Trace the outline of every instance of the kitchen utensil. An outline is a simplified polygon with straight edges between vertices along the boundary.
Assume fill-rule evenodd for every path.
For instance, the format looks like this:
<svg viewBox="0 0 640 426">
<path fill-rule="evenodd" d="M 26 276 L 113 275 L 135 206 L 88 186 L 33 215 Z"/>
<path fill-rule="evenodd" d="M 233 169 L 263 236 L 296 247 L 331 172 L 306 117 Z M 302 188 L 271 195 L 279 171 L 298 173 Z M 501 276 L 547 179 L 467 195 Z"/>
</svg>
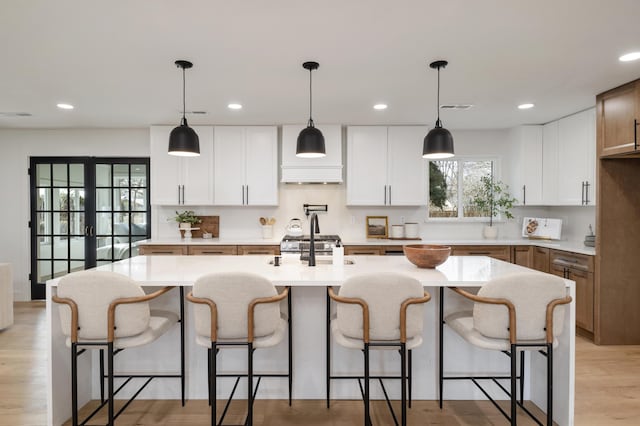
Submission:
<svg viewBox="0 0 640 426">
<path fill-rule="evenodd" d="M 303 235 L 303 231 L 302 224 L 301 220 L 297 218 L 293 218 L 285 228 L 287 234 L 291 236 L 299 236 Z"/>
<path fill-rule="evenodd" d="M 267 224 L 270 225 L 274 225 L 276 221 L 275 218 L 271 217 L 268 221 Z"/>
<path fill-rule="evenodd" d="M 267 220 L 263 217 L 261 217 L 260 216 L 259 221 L 261 225 L 265 225 L 267 224 Z"/>
</svg>

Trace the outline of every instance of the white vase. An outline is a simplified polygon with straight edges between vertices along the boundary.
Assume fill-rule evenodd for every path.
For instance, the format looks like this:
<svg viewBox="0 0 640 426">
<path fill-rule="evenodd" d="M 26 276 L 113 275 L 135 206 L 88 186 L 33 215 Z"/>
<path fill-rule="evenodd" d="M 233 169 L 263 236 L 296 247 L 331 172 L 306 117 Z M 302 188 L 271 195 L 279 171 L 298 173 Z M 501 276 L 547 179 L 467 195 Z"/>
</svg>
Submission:
<svg viewBox="0 0 640 426">
<path fill-rule="evenodd" d="M 483 229 L 483 237 L 486 239 L 496 239 L 498 234 L 498 228 L 494 226 L 485 225 Z"/>
</svg>

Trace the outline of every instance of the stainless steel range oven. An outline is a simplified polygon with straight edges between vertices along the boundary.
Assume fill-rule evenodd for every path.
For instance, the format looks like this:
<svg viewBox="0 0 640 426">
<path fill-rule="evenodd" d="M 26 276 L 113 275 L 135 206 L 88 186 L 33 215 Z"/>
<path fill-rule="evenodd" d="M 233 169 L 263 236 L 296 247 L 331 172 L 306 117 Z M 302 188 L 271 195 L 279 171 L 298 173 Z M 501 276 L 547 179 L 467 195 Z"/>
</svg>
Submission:
<svg viewBox="0 0 640 426">
<path fill-rule="evenodd" d="M 302 261 L 308 259 L 310 244 L 310 235 L 296 236 L 286 235 L 281 239 L 280 249 L 281 253 L 300 253 Z M 334 247 L 339 244 L 341 244 L 341 238 L 337 235 L 321 235 L 314 235 L 314 245 L 316 255 L 331 255 Z"/>
</svg>

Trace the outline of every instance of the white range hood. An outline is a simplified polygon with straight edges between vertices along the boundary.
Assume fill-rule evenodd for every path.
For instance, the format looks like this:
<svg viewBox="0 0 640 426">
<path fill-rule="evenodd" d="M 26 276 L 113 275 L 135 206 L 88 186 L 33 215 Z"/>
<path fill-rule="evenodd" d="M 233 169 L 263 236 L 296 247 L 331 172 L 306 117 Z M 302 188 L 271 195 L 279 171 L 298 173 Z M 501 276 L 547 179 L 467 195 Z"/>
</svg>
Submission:
<svg viewBox="0 0 640 426">
<path fill-rule="evenodd" d="M 295 156 L 298 133 L 305 128 L 306 124 L 282 126 L 282 161 L 281 168 L 282 174 L 281 183 L 343 183 L 342 146 L 342 129 L 341 125 L 316 124 L 315 126 L 323 133 L 325 140 L 326 156 L 321 158 L 300 158 Z"/>
</svg>

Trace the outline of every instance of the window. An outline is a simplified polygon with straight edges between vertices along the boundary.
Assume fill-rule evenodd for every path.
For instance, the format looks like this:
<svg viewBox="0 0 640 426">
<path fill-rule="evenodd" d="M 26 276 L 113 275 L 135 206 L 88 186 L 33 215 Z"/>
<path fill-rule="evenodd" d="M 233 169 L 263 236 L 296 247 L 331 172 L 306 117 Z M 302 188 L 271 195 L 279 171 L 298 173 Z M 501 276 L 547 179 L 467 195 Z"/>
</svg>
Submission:
<svg viewBox="0 0 640 426">
<path fill-rule="evenodd" d="M 462 159 L 429 161 L 429 195 L 428 218 L 463 218 L 486 217 L 473 203 L 474 196 L 478 193 L 481 185 L 481 178 L 485 176 L 494 176 L 496 159 L 466 159 Z"/>
</svg>

